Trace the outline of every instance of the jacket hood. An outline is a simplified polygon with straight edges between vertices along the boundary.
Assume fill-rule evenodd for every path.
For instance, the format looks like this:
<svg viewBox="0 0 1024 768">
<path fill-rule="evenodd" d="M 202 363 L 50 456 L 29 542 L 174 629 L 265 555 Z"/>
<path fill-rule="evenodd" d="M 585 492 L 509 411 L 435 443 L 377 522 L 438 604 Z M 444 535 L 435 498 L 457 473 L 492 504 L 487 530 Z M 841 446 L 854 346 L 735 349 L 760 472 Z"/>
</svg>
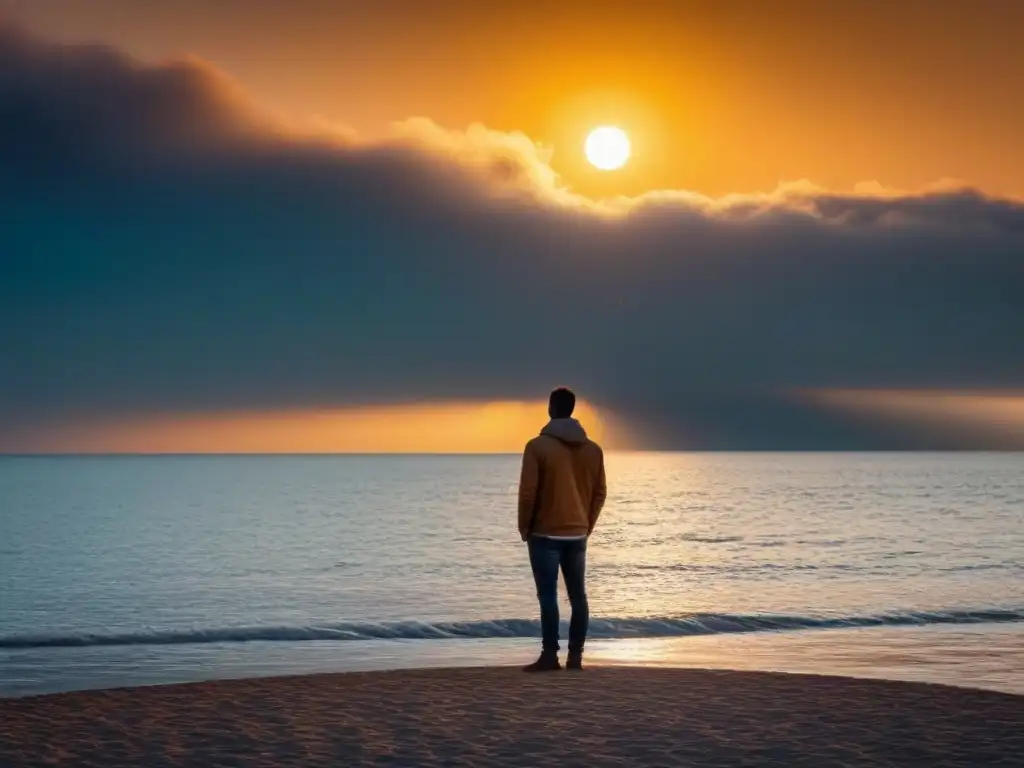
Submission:
<svg viewBox="0 0 1024 768">
<path fill-rule="evenodd" d="M 582 444 L 588 441 L 588 437 L 583 427 L 578 420 L 571 418 L 563 418 L 561 419 L 552 419 L 541 431 L 541 435 L 553 437 L 563 442 L 570 444 Z"/>
</svg>

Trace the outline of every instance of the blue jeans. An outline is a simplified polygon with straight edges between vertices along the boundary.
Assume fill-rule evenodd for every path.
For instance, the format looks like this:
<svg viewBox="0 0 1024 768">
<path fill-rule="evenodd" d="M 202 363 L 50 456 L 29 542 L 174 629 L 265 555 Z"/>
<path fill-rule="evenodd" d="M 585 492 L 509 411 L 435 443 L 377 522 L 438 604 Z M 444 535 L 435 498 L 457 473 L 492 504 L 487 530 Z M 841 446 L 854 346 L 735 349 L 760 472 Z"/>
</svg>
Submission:
<svg viewBox="0 0 1024 768">
<path fill-rule="evenodd" d="M 587 539 L 561 540 L 532 536 L 528 543 L 530 560 L 540 606 L 543 647 L 544 651 L 554 653 L 559 650 L 559 610 L 557 592 L 558 574 L 561 569 L 572 611 L 569 629 L 569 653 L 582 653 L 589 622 L 589 609 L 585 586 L 585 574 Z"/>
</svg>

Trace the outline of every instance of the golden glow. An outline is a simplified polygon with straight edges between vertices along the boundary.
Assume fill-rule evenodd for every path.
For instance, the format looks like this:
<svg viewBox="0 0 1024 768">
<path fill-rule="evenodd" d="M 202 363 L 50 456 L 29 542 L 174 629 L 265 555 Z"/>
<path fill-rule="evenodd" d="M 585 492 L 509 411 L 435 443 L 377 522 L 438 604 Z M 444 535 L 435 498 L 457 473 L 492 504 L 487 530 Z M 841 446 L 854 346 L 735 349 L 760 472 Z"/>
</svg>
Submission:
<svg viewBox="0 0 1024 768">
<path fill-rule="evenodd" d="M 585 141 L 585 153 L 588 160 L 591 164 L 600 170 L 607 171 L 616 170 L 625 165 L 631 154 L 631 147 L 629 139 L 625 132 L 615 126 L 603 126 L 592 130 Z"/>
<path fill-rule="evenodd" d="M 527 440 L 536 435 L 546 420 L 546 402 L 503 401 L 480 403 L 456 403 L 243 413 L 140 416 L 129 420 L 89 422 L 33 429 L 28 434 L 10 435 L 11 445 L 26 453 L 513 453 L 521 451 Z M 608 414 L 580 401 L 576 414 L 593 438 L 622 446 L 620 430 L 610 433 Z M 0 438 L 0 451 L 5 450 L 4 440 Z"/>
<path fill-rule="evenodd" d="M 1024 196 L 1024 100 L 1007 97 L 1024 89 L 1024 66 L 1018 49 L 1023 3 L 931 3 L 925 24 L 915 3 L 745 3 L 743 7 L 683 0 L 675 3 L 605 4 L 599 13 L 581 14 L 574 4 L 421 3 L 396 24 L 387 4 L 317 3 L 317 13 L 300 13 L 287 3 L 218 3 L 188 0 L 177 2 L 7 0 L 19 20 L 58 40 L 104 40 L 151 61 L 188 52 L 214 63 L 239 80 L 255 99 L 295 117 L 316 115 L 376 139 L 395 121 L 420 114 L 452 128 L 479 122 L 503 131 L 521 131 L 555 150 L 551 165 L 575 191 L 594 197 L 632 195 L 658 189 L 687 189 L 714 196 L 774 189 L 780 180 L 808 179 L 829 189 L 848 190 L 859 181 L 876 180 L 887 187 L 916 190 L 944 178 L 960 179 L 994 195 Z M 628 126 L 635 154 L 619 174 L 595 174 L 578 149 L 582 135 L 611 114 Z"/>
<path fill-rule="evenodd" d="M 588 661 L 598 665 L 633 665 L 650 667 L 749 670 L 935 682 L 941 677 L 943 666 L 957 663 L 957 656 L 974 643 L 969 637 L 963 640 L 963 647 L 935 648 L 928 652 L 921 643 L 923 629 L 908 629 L 907 633 L 893 633 L 883 646 L 858 629 L 832 630 L 825 632 L 763 633 L 612 640 L 597 640 L 588 645 Z M 1015 640 L 983 639 L 977 642 L 994 642 L 1003 646 L 1013 646 Z"/>
</svg>

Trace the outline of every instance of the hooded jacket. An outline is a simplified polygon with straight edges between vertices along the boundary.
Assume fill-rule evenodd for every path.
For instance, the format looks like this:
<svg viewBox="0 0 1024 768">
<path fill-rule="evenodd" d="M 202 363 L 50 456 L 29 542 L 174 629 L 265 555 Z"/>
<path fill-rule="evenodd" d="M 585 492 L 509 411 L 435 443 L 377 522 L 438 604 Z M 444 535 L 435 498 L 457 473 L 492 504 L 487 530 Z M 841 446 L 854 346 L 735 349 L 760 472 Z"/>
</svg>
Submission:
<svg viewBox="0 0 1024 768">
<path fill-rule="evenodd" d="M 519 490 L 518 521 L 520 535 L 525 541 L 531 535 L 562 537 L 587 536 L 592 532 L 606 499 L 606 480 L 602 448 L 588 438 L 582 426 L 575 418 L 552 419 L 538 436 L 528 443 L 524 452 Z"/>
</svg>

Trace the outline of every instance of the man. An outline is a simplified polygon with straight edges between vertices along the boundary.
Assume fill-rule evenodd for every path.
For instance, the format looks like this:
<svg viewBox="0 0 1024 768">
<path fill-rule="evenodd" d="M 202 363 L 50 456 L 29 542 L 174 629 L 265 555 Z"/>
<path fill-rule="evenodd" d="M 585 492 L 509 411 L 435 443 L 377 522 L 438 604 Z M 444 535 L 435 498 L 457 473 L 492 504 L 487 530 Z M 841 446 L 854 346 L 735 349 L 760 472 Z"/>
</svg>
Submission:
<svg viewBox="0 0 1024 768">
<path fill-rule="evenodd" d="M 519 533 L 527 544 L 540 607 L 543 642 L 540 658 L 523 670 L 530 672 L 559 670 L 559 610 L 557 596 L 558 573 L 561 568 L 572 611 L 569 632 L 567 669 L 582 670 L 582 658 L 589 620 L 589 610 L 585 587 L 585 569 L 587 541 L 596 524 L 606 498 L 606 480 L 602 448 L 588 438 L 580 423 L 572 417 L 576 400 L 574 393 L 564 387 L 551 392 L 549 403 L 550 423 L 526 446 L 523 457 L 518 504 Z"/>
</svg>

